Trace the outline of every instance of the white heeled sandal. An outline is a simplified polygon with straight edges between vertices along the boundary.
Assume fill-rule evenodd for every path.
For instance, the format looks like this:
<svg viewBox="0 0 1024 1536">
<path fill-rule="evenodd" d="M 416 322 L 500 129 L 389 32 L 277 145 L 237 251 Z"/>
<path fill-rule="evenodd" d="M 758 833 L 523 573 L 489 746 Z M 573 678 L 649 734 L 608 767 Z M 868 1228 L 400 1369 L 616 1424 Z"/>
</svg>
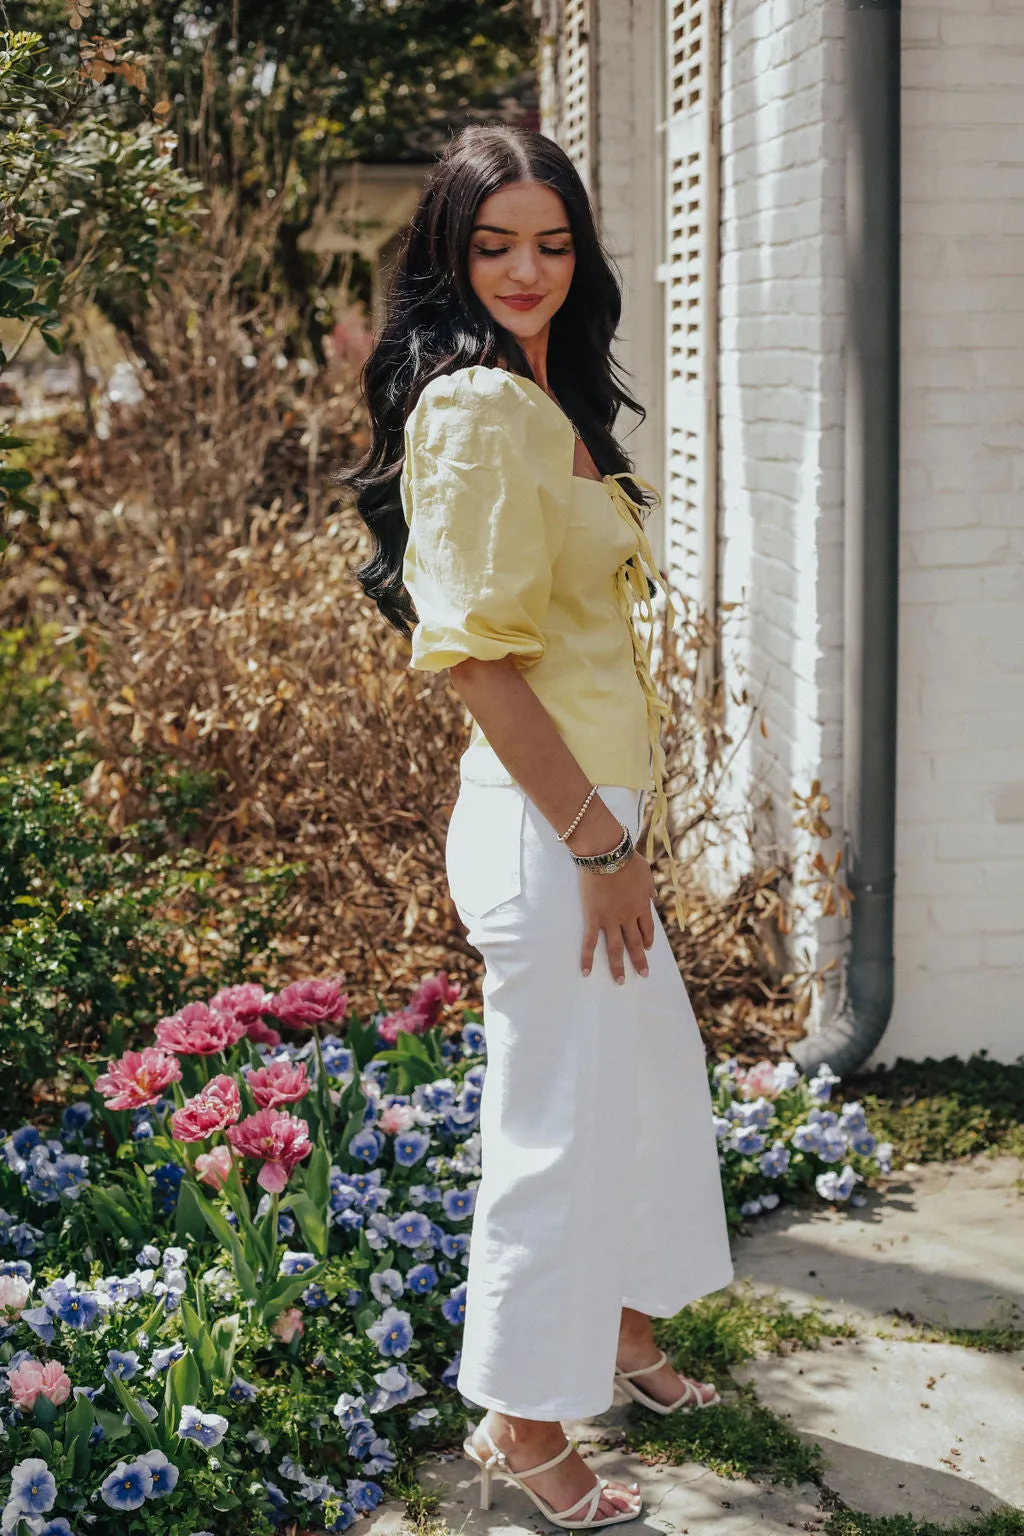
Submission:
<svg viewBox="0 0 1024 1536">
<path fill-rule="evenodd" d="M 554 1468 L 569 1456 L 574 1448 L 570 1441 L 555 1457 L 534 1467 L 517 1472 L 509 1466 L 505 1453 L 498 1449 L 485 1423 L 478 1425 L 492 1454 L 484 1460 L 468 1436 L 463 1444 L 465 1455 L 480 1468 L 480 1509 L 487 1511 L 491 1505 L 491 1480 L 496 1470 L 516 1483 L 546 1518 L 559 1527 L 571 1530 L 594 1529 L 637 1519 L 644 1507 L 640 1502 L 635 1511 L 621 1511 L 612 1516 L 594 1517 L 608 1483 L 602 1477 L 574 1503 L 566 1509 L 557 1512 L 525 1483 L 525 1479 Z M 578 1510 L 584 1511 L 578 1516 L 573 1513 Z"/>
<path fill-rule="evenodd" d="M 637 1378 L 654 1373 L 669 1361 L 667 1355 L 662 1352 L 656 1362 L 646 1367 L 631 1371 L 623 1371 L 616 1369 L 614 1379 L 632 1399 L 651 1411 L 663 1415 L 678 1411 L 682 1412 L 710 1407 L 719 1404 L 721 1400 L 716 1388 L 710 1398 L 703 1398 L 699 1389 L 703 1384 L 688 1378 L 683 1378 L 687 1388 L 675 1402 L 666 1404 L 654 1399 L 634 1383 Z"/>
</svg>

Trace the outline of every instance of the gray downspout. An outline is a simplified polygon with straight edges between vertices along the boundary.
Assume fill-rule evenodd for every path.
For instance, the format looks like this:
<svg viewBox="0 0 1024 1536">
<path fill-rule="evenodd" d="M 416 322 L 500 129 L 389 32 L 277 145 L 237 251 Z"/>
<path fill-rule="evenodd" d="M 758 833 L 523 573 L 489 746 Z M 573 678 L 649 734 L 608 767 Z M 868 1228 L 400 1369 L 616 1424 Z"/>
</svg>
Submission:
<svg viewBox="0 0 1024 1536">
<path fill-rule="evenodd" d="M 890 1019 L 894 992 L 894 919 L 899 519 L 900 135 L 900 0 L 846 0 L 846 207 L 844 745 L 844 811 L 847 882 L 853 894 L 849 953 L 841 1008 L 820 1030 L 791 1046 L 791 1054 L 806 1072 L 826 1062 L 842 1077 L 860 1068 L 881 1040 Z"/>
</svg>

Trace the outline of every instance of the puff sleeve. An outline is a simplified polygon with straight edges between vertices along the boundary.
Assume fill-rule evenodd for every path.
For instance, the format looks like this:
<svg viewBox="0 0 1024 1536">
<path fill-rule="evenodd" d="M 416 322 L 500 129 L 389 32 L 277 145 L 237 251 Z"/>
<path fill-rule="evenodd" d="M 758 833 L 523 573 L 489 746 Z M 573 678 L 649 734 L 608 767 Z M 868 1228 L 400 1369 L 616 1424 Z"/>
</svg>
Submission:
<svg viewBox="0 0 1024 1536">
<path fill-rule="evenodd" d="M 409 533 L 402 574 L 420 620 L 413 633 L 411 667 L 436 672 L 471 658 L 494 661 L 510 655 L 521 668 L 533 665 L 545 655 L 544 622 L 550 600 L 553 563 L 563 535 L 567 506 L 558 484 L 566 441 L 551 418 L 506 371 L 476 365 L 429 382 L 406 423 L 402 497 Z"/>
</svg>

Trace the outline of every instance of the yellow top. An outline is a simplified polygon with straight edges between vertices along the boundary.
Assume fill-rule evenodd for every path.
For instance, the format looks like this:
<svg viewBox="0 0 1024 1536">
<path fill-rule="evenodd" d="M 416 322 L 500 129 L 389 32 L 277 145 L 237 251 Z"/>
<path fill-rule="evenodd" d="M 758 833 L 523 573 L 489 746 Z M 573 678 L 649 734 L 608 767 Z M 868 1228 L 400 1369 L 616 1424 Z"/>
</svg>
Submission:
<svg viewBox="0 0 1024 1536">
<path fill-rule="evenodd" d="M 593 481 L 573 474 L 574 435 L 570 420 L 538 385 L 508 371 L 479 365 L 433 379 L 425 388 L 406 422 L 401 496 L 410 532 L 402 573 L 420 619 L 413 633 L 411 667 L 438 672 L 471 657 L 488 661 L 512 656 L 592 783 L 647 789 L 653 797 L 646 856 L 651 858 L 656 834 L 668 852 L 677 916 L 681 921 L 678 875 L 668 834 L 661 724 L 669 710 L 656 693 L 650 670 L 653 624 L 647 576 L 666 591 L 640 520 L 641 508 L 627 495 L 619 475 Z M 515 782 L 475 723 L 459 768 L 462 780 L 487 784 Z M 646 637 L 638 631 L 636 607 L 647 626 Z"/>
</svg>

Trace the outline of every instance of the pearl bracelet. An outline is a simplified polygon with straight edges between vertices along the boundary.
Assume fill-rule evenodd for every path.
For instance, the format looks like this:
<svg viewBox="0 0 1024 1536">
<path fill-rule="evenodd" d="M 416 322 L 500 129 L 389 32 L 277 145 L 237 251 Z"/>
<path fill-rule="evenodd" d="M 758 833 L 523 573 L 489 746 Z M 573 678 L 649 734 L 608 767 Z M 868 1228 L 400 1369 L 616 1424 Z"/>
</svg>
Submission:
<svg viewBox="0 0 1024 1536">
<path fill-rule="evenodd" d="M 594 796 L 598 792 L 596 783 L 591 788 L 574 820 L 563 834 L 556 834 L 557 841 L 564 843 L 573 833 L 580 823 Z"/>
</svg>

